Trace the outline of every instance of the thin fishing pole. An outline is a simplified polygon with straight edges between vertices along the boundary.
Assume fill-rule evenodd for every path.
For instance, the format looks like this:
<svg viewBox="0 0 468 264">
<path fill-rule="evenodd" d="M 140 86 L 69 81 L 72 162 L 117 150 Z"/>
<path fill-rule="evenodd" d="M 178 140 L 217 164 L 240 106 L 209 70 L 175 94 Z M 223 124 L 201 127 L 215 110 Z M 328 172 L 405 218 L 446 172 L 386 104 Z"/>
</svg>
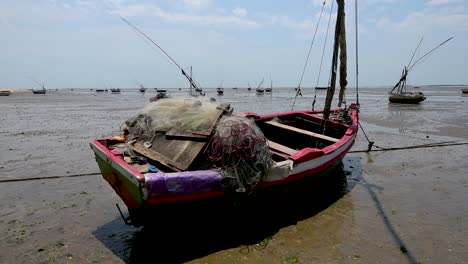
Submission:
<svg viewBox="0 0 468 264">
<path fill-rule="evenodd" d="M 415 65 L 416 65 L 424 58 L 430 55 L 431 54 L 437 49 L 452 39 L 454 38 L 452 37 L 450 37 L 450 38 L 446 40 L 437 46 L 432 49 L 428 52 L 413 63 L 408 69 L 409 72 Z"/>
<path fill-rule="evenodd" d="M 182 67 L 161 47 L 148 36 L 143 32 L 136 27 L 124 18 L 120 16 L 121 19 L 125 22 L 131 27 L 135 30 L 142 35 L 156 46 L 174 63 L 179 69 L 183 71 Z"/>
<path fill-rule="evenodd" d="M 147 35 L 121 16 L 119 17 L 125 22 L 134 30 L 138 33 L 142 35 L 148 40 L 161 50 L 182 72 L 182 73 L 188 80 L 196 89 L 194 89 L 202 95 L 206 95 L 202 92 L 202 90 L 191 77 L 187 75 L 183 68 L 161 47 Z"/>
<path fill-rule="evenodd" d="M 407 66 L 407 68 L 410 66 L 413 59 L 423 40 L 423 38 L 422 36 L 417 46 L 414 51 L 410 60 Z"/>
<path fill-rule="evenodd" d="M 41 88 L 45 89 L 44 88 L 44 83 L 41 83 L 35 79 L 31 77 L 29 78 L 41 86 Z"/>
</svg>

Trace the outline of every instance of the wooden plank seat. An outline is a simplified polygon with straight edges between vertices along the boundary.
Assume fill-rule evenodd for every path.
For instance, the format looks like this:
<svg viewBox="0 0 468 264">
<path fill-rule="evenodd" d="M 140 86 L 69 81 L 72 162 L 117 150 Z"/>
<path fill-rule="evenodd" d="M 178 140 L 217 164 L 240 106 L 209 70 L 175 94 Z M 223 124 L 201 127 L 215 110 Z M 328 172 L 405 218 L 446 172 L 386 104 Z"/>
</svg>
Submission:
<svg viewBox="0 0 468 264">
<path fill-rule="evenodd" d="M 275 121 L 265 121 L 265 123 L 271 125 L 285 129 L 296 132 L 308 135 L 312 137 L 313 137 L 325 140 L 332 142 L 336 142 L 340 139 L 338 139 L 320 134 L 309 131 L 302 129 L 294 127 L 287 125 L 285 125 Z"/>
<path fill-rule="evenodd" d="M 270 148 L 281 153 L 284 153 L 290 155 L 294 154 L 298 151 L 293 149 L 275 142 L 268 140 L 267 142 Z"/>
</svg>

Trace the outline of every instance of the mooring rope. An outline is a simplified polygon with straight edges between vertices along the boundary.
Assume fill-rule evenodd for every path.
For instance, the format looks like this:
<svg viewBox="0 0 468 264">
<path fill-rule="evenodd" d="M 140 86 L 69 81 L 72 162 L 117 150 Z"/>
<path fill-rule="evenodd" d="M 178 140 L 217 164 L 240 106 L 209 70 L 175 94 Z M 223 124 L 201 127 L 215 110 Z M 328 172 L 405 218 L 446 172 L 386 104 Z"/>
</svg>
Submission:
<svg viewBox="0 0 468 264">
<path fill-rule="evenodd" d="M 0 183 L 9 182 L 19 182 L 24 181 L 41 180 L 45 180 L 62 178 L 66 178 L 90 176 L 100 175 L 102 173 L 98 172 L 94 172 L 96 173 L 90 173 L 78 174 L 68 175 L 48 176 L 43 176 L 24 178 L 20 178 L 4 179 L 0 179 Z"/>
<path fill-rule="evenodd" d="M 431 143 L 425 144 L 408 146 L 400 147 L 396 147 L 386 148 L 378 147 L 381 149 L 369 150 L 360 150 L 350 151 L 347 153 L 356 153 L 371 152 L 375 152 L 380 151 L 378 152 L 387 151 L 403 150 L 412 149 L 425 148 L 444 147 L 451 146 L 464 145 L 468 145 L 468 142 L 450 141 L 445 142 Z"/>
<path fill-rule="evenodd" d="M 468 145 L 468 142 L 464 141 L 447 141 L 443 142 L 439 142 L 424 144 L 407 146 L 399 147 L 393 147 L 389 148 L 377 147 L 380 149 L 370 150 L 358 150 L 350 151 L 347 153 L 353 153 L 376 152 L 391 151 L 402 150 L 413 149 L 428 148 L 443 147 L 463 145 Z M 4 179 L 0 179 L 0 183 L 15 182 L 29 181 L 36 180 L 46 180 L 64 178 L 91 176 L 100 175 L 100 172 L 96 172 L 94 173 L 77 174 L 71 175 L 48 176 L 38 177 L 22 178 Z"/>
</svg>

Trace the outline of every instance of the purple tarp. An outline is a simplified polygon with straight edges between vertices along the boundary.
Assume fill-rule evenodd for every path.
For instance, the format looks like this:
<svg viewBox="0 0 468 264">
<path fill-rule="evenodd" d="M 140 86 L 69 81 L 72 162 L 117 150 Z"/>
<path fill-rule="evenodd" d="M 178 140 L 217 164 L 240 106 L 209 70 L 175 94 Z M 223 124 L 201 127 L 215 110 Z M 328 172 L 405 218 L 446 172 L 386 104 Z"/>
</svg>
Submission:
<svg viewBox="0 0 468 264">
<path fill-rule="evenodd" d="M 218 171 L 212 170 L 206 170 L 202 171 L 192 171 L 172 173 L 164 173 L 160 172 L 154 173 L 145 173 L 145 187 L 147 196 L 165 194 L 183 194 L 203 192 L 222 188 L 220 182 L 222 178 L 222 174 Z"/>
</svg>

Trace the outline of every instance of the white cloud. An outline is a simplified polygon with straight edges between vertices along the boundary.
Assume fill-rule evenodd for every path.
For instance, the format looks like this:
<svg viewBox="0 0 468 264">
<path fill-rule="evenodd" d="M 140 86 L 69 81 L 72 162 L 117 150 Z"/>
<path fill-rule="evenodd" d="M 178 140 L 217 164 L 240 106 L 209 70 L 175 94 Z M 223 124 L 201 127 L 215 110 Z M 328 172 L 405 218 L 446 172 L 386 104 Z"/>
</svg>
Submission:
<svg viewBox="0 0 468 264">
<path fill-rule="evenodd" d="M 97 7 L 96 1 L 90 0 L 74 0 L 70 1 L 58 0 L 49 0 L 50 3 L 55 6 L 68 9 L 74 9 L 76 8 L 82 11 L 87 11 L 85 12 L 91 11 L 96 9 Z"/>
<path fill-rule="evenodd" d="M 195 9 L 197 10 L 205 8 L 211 4 L 211 0 L 183 0 L 183 2 L 186 7 L 190 9 Z"/>
<path fill-rule="evenodd" d="M 162 9 L 159 6 L 150 4 L 145 5 L 141 4 L 127 5 L 118 4 L 113 6 L 111 13 L 126 17 L 137 16 L 155 16 L 166 22 L 179 23 L 186 23 L 207 26 L 234 25 L 245 28 L 256 28 L 262 25 L 258 22 L 238 15 L 243 13 L 239 10 L 237 14 L 216 14 L 198 15 L 190 13 L 185 13 L 169 12 Z"/>
<path fill-rule="evenodd" d="M 409 30 L 413 31 L 422 32 L 438 30 L 455 31 L 468 31 L 468 27 L 465 26 L 468 24 L 468 14 L 464 13 L 456 13 L 434 12 L 426 12 L 414 12 L 410 14 L 400 22 L 392 22 L 388 20 L 386 21 L 382 19 L 380 22 L 380 24 L 392 26 L 394 29 L 399 30 L 405 31 Z"/>
<path fill-rule="evenodd" d="M 450 4 L 462 2 L 459 0 L 430 0 L 425 4 L 432 6 L 437 6 Z"/>
<path fill-rule="evenodd" d="M 236 16 L 239 17 L 244 17 L 248 14 L 247 13 L 246 9 L 241 8 L 237 7 L 238 8 L 233 9 L 232 13 Z"/>
</svg>

